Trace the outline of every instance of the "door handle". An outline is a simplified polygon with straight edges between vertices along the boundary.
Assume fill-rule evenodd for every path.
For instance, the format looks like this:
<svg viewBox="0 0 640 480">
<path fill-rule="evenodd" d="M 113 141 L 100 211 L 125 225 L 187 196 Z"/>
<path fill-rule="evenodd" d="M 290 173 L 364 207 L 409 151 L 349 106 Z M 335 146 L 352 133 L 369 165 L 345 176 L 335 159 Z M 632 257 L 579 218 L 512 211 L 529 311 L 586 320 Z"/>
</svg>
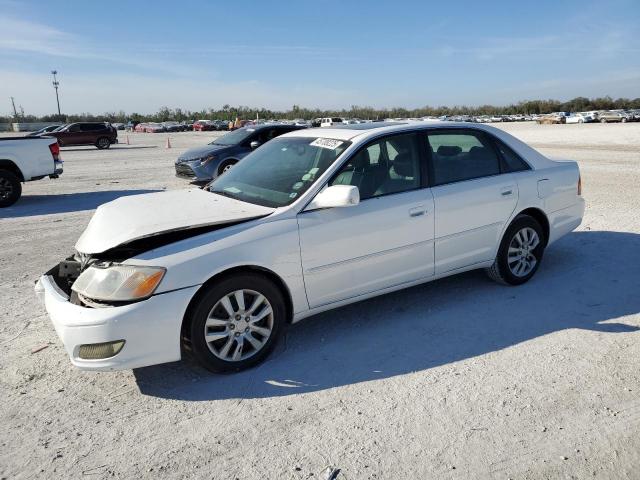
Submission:
<svg viewBox="0 0 640 480">
<path fill-rule="evenodd" d="M 422 205 L 409 209 L 409 215 L 412 217 L 416 217 L 424 215 L 426 211 L 425 207 Z"/>
<path fill-rule="evenodd" d="M 512 186 L 508 186 L 510 187 L 506 187 L 502 188 L 501 193 L 502 196 L 509 196 L 513 195 L 513 191 L 514 187 Z"/>
</svg>

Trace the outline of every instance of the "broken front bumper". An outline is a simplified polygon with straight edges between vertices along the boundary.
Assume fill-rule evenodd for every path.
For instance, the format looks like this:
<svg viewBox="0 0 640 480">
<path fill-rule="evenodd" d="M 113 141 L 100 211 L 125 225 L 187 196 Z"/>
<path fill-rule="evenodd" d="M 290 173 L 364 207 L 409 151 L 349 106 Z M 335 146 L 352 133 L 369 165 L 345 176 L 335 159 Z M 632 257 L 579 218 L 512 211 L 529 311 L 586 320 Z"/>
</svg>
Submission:
<svg viewBox="0 0 640 480">
<path fill-rule="evenodd" d="M 181 324 L 188 305 L 198 287 L 191 287 L 153 296 L 146 300 L 121 306 L 98 308 L 89 308 L 71 303 L 67 294 L 59 288 L 51 275 L 43 275 L 36 284 L 36 294 L 43 302 L 59 337 L 64 345 L 73 365 L 83 370 L 116 370 L 129 369 L 179 360 L 181 356 L 180 341 Z M 89 360 L 80 357 L 80 347 L 112 342 L 125 340 L 123 348 L 112 357 L 96 360 Z"/>
</svg>

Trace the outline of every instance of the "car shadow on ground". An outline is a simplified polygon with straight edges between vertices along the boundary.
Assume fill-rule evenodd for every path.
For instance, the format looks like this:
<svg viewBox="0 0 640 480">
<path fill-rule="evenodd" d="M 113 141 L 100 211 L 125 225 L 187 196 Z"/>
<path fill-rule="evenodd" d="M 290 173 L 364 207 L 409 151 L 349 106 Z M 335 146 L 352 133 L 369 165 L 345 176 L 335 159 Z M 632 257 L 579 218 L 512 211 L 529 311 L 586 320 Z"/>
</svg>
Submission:
<svg viewBox="0 0 640 480">
<path fill-rule="evenodd" d="M 119 150 L 140 149 L 159 148 L 155 145 L 134 145 L 118 144 L 116 145 L 111 145 L 108 150 Z M 73 147 L 61 147 L 61 152 L 70 151 L 76 152 L 89 151 L 99 151 L 100 149 L 93 147 L 85 147 L 81 148 Z"/>
<path fill-rule="evenodd" d="M 583 329 L 612 334 L 639 331 L 639 327 L 624 322 L 620 317 L 640 312 L 640 234 L 597 231 L 582 231 L 569 234 L 548 249 L 540 270 L 530 282 L 520 287 L 505 287 L 490 282 L 482 272 L 471 272 L 393 293 L 321 314 L 293 326 L 268 361 L 253 369 L 230 375 L 212 375 L 190 361 L 186 361 L 137 369 L 134 373 L 141 393 L 152 396 L 193 401 L 220 399 L 271 397 L 305 393 L 420 371 L 499 350 L 565 329 Z"/>
<path fill-rule="evenodd" d="M 112 190 L 110 191 L 87 192 L 53 195 L 26 195 L 20 198 L 17 203 L 12 206 L 0 210 L 0 218 L 13 218 L 65 213 L 89 210 L 95 209 L 102 204 L 116 199 L 123 196 L 135 195 L 160 191 L 161 190 Z"/>
</svg>

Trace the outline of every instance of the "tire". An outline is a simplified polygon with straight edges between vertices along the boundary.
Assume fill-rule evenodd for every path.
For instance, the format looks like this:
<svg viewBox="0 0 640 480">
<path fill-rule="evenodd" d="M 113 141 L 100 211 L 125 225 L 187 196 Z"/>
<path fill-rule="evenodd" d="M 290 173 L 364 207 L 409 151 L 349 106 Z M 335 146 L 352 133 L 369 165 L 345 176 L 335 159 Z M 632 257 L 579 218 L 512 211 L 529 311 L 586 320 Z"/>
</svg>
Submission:
<svg viewBox="0 0 640 480">
<path fill-rule="evenodd" d="M 600 118 L 600 123 L 607 123 L 607 120 L 603 118 L 601 120 Z"/>
<path fill-rule="evenodd" d="M 13 172 L 6 170 L 0 170 L 0 208 L 8 207 L 17 202 L 21 195 L 22 189 L 20 180 Z"/>
<path fill-rule="evenodd" d="M 501 242 L 494 264 L 486 270 L 489 277 L 496 282 L 507 285 L 521 285 L 531 279 L 538 269 L 542 259 L 547 240 L 539 222 L 528 215 L 518 215 L 508 227 Z"/>
<path fill-rule="evenodd" d="M 111 146 L 111 141 L 106 137 L 101 137 L 97 139 L 95 146 L 99 149 L 107 149 Z"/>
<path fill-rule="evenodd" d="M 282 334 L 287 323 L 285 302 L 281 291 L 275 284 L 263 275 L 250 273 L 243 273 L 227 277 L 215 282 L 201 295 L 191 312 L 188 341 L 194 358 L 205 368 L 216 373 L 240 371 L 256 365 L 264 360 L 274 348 Z M 244 307 L 238 300 L 238 291 L 241 295 Z"/>
<path fill-rule="evenodd" d="M 627 122 L 627 118 L 622 118 L 621 121 L 621 123 L 625 123 Z"/>
<path fill-rule="evenodd" d="M 217 176 L 218 175 L 219 176 L 223 174 L 235 165 L 238 162 L 235 160 L 226 160 L 222 162 L 218 168 Z"/>
</svg>

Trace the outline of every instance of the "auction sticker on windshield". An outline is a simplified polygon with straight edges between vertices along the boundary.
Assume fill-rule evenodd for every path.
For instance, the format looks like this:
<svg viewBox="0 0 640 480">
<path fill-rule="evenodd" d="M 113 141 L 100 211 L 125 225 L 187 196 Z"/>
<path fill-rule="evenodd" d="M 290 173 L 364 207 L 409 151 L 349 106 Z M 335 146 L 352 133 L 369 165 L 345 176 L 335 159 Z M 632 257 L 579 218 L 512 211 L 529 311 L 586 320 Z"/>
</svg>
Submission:
<svg viewBox="0 0 640 480">
<path fill-rule="evenodd" d="M 309 144 L 312 146 L 334 150 L 344 143 L 338 140 L 325 138 L 318 138 Z"/>
</svg>

